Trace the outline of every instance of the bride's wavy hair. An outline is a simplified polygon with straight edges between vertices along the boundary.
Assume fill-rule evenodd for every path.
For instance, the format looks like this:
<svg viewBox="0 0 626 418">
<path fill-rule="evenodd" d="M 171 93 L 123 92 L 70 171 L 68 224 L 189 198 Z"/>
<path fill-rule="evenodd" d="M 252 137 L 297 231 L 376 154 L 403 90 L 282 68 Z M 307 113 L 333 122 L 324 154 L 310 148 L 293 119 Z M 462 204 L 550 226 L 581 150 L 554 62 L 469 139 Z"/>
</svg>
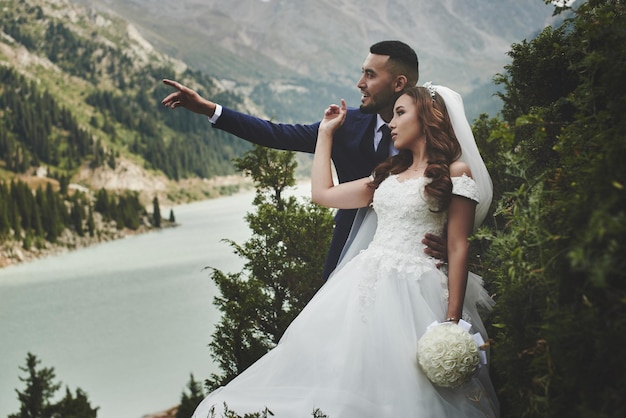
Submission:
<svg viewBox="0 0 626 418">
<path fill-rule="evenodd" d="M 428 163 L 424 175 L 432 180 L 425 187 L 426 194 L 437 202 L 437 213 L 446 210 L 449 205 L 452 193 L 452 184 L 450 176 L 450 164 L 461 156 L 461 147 L 455 135 L 445 103 L 439 94 L 424 87 L 412 87 L 404 91 L 403 95 L 407 95 L 413 99 L 417 109 L 417 120 L 423 128 L 426 142 L 426 152 L 428 156 Z M 408 150 L 399 150 L 398 154 L 389 158 L 374 168 L 371 187 L 377 188 L 389 175 L 401 173 L 407 169 L 413 162 L 412 152 Z"/>
</svg>

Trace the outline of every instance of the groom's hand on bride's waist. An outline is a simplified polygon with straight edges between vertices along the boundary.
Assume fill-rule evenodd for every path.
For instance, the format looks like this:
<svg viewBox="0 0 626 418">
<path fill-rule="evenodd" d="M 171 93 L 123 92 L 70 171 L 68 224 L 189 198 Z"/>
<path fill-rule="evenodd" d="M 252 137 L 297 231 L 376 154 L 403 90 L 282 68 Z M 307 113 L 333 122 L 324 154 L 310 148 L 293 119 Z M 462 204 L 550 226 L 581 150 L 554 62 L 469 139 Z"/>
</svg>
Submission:
<svg viewBox="0 0 626 418">
<path fill-rule="evenodd" d="M 422 243 L 427 246 L 423 251 L 428 255 L 442 261 L 438 266 L 439 267 L 447 262 L 447 241 L 445 237 L 438 236 L 433 234 L 427 233 L 422 240 Z"/>
</svg>

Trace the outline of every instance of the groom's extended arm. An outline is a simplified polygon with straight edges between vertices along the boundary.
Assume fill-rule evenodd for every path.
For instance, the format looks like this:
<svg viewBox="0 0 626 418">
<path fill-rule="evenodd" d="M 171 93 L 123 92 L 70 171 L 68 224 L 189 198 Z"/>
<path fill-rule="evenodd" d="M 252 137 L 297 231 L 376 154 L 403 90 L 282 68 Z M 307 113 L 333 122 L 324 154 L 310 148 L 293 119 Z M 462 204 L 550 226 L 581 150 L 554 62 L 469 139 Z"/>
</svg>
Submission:
<svg viewBox="0 0 626 418">
<path fill-rule="evenodd" d="M 163 83 L 177 89 L 162 100 L 164 106 L 171 108 L 183 107 L 195 113 L 201 114 L 213 119 L 214 127 L 230 133 L 250 142 L 263 146 L 278 149 L 314 153 L 319 123 L 307 125 L 295 124 L 297 125 L 279 124 L 241 113 L 227 108 L 223 108 L 215 103 L 202 97 L 195 91 L 175 81 L 165 79 Z M 217 109 L 221 111 L 219 117 L 215 113 Z"/>
<path fill-rule="evenodd" d="M 305 125 L 301 124 L 279 124 L 235 111 L 224 107 L 221 114 L 213 126 L 218 129 L 223 130 L 255 144 L 275 149 L 313 153 L 315 149 L 317 134 L 319 123 Z"/>
</svg>

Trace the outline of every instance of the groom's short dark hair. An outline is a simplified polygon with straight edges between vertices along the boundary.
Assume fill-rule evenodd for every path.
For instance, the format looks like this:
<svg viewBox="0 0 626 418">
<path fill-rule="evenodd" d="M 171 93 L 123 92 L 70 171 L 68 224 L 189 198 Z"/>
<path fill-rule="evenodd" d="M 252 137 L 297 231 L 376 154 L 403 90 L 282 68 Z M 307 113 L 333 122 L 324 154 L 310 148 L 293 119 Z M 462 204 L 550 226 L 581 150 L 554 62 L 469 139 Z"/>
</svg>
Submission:
<svg viewBox="0 0 626 418">
<path fill-rule="evenodd" d="M 416 85 L 419 78 L 419 64 L 416 52 L 409 46 L 401 41 L 393 40 L 388 40 L 373 44 L 370 48 L 370 53 L 380 55 L 389 56 L 389 60 L 397 64 L 402 71 L 403 74 L 406 75 L 410 86 Z"/>
</svg>

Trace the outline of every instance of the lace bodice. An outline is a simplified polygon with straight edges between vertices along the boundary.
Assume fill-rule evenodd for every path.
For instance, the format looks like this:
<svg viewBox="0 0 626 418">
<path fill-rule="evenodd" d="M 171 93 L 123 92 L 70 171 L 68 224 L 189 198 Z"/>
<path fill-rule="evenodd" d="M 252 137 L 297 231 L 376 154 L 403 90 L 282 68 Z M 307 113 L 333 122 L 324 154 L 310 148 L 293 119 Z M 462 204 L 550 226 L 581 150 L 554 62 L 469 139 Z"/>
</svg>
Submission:
<svg viewBox="0 0 626 418">
<path fill-rule="evenodd" d="M 430 207 L 435 207 L 433 201 L 425 194 L 424 187 L 430 179 L 423 177 L 404 180 L 400 180 L 397 175 L 392 175 L 380 184 L 374 195 L 373 206 L 378 218 L 378 225 L 375 236 L 370 246 L 397 254 L 409 254 L 413 257 L 422 254 L 425 246 L 421 243 L 422 239 L 427 232 L 441 236 L 446 220 L 447 212 L 432 212 Z M 453 194 L 463 196 L 478 202 L 478 192 L 475 181 L 464 174 L 462 177 L 452 177 Z"/>
</svg>

